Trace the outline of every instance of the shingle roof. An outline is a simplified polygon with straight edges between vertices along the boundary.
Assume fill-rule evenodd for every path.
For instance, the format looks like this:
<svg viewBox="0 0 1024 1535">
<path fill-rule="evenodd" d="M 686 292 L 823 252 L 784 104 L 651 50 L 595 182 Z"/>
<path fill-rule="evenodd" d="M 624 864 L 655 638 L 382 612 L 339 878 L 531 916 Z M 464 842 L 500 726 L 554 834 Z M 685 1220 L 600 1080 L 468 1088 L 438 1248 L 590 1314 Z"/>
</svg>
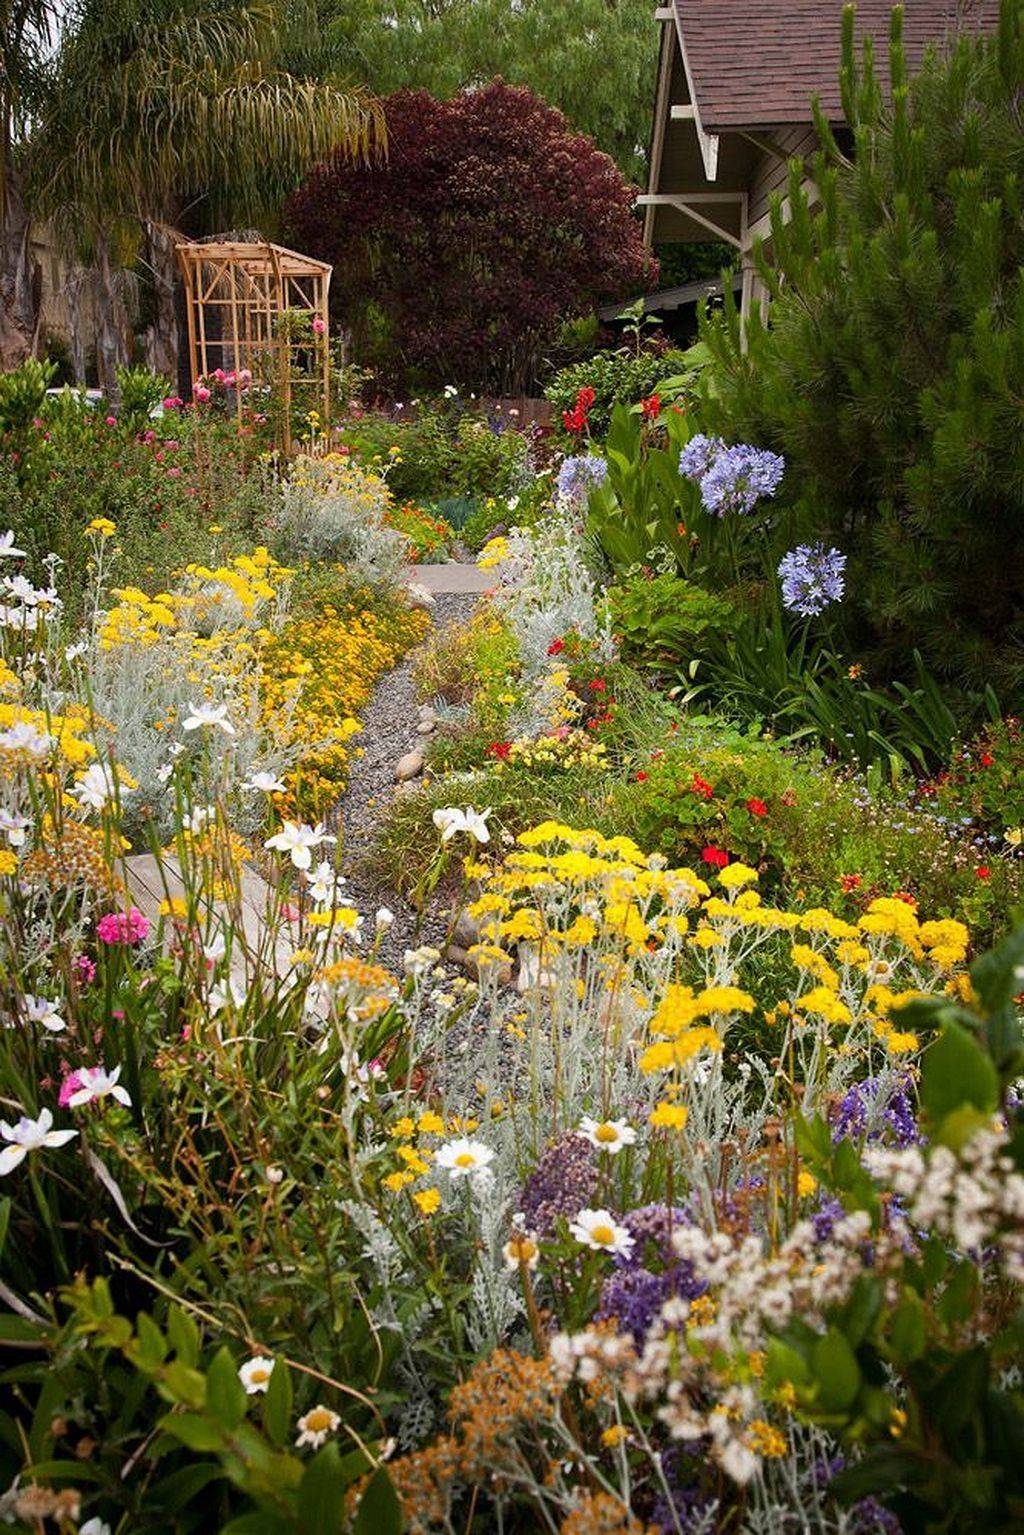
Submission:
<svg viewBox="0 0 1024 1535">
<path fill-rule="evenodd" d="M 810 98 L 817 94 L 827 115 L 836 122 L 842 119 L 838 77 L 840 63 L 843 0 L 674 0 L 703 127 L 710 132 L 757 125 L 810 122 Z M 998 20 L 998 0 L 904 0 L 904 36 L 909 68 L 917 67 L 928 43 L 947 44 L 957 29 L 994 31 Z M 888 80 L 888 40 L 892 0 L 857 0 L 856 36 L 873 35 L 880 79 Z"/>
</svg>

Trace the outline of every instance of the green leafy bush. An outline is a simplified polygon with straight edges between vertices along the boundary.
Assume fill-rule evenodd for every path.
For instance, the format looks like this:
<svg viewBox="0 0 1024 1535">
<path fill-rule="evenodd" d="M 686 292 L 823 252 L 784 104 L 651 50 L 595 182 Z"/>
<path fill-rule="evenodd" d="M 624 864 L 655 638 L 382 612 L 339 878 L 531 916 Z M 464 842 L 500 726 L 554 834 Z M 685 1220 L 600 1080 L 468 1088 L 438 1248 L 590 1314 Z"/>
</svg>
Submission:
<svg viewBox="0 0 1024 1535">
<path fill-rule="evenodd" d="M 594 389 L 595 399 L 590 412 L 590 432 L 596 439 L 603 439 L 610 427 L 613 408 L 618 404 L 630 406 L 651 395 L 662 380 L 680 373 L 686 366 L 685 353 L 660 350 L 644 350 L 637 355 L 625 349 L 597 353 L 585 361 L 572 364 L 556 373 L 545 389 L 545 396 L 554 406 L 559 427 L 563 411 L 571 410 L 582 387 Z"/>
<path fill-rule="evenodd" d="M 1017 0 L 1003 0 L 996 37 L 967 32 L 952 50 L 933 55 L 908 82 L 900 39 L 900 10 L 894 12 L 891 107 L 868 66 L 855 65 L 852 11 L 846 17 L 842 99 L 854 139 L 854 154 L 842 154 L 824 122 L 818 124 L 827 149 L 812 169 L 821 203 L 812 209 L 804 187 L 807 167 L 791 168 L 788 216 L 777 199 L 772 218 L 772 258 L 758 263 L 771 297 L 769 325 L 755 308 L 744 337 L 729 293 L 723 317 L 706 321 L 701 332 L 714 357 L 714 391 L 706 391 L 708 430 L 782 451 L 787 461 L 780 534 L 794 544 L 798 534 L 839 544 L 849 557 L 844 617 L 855 649 L 879 676 L 908 674 L 908 661 L 917 648 L 931 672 L 969 686 L 984 676 L 1015 706 L 1024 693 L 1024 456 L 1018 407 L 1024 383 L 1024 226 L 1020 206 L 1021 136 L 1018 105 L 1024 84 L 1024 11 Z"/>
<path fill-rule="evenodd" d="M 727 635 L 739 617 L 732 602 L 710 592 L 670 571 L 656 572 L 647 567 L 630 572 L 607 592 L 608 612 L 624 658 L 642 667 L 684 666 L 705 654 L 712 636 Z"/>
</svg>

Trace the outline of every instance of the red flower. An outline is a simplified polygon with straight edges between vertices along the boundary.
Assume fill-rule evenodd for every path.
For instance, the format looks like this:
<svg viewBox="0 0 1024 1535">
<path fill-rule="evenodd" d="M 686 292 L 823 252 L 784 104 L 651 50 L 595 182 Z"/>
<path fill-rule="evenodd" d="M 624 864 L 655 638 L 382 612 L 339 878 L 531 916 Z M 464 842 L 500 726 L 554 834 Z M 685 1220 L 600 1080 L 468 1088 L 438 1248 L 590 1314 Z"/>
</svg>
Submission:
<svg viewBox="0 0 1024 1535">
<path fill-rule="evenodd" d="M 661 403 L 658 394 L 654 393 L 649 397 L 641 401 L 641 411 L 643 419 L 652 420 L 657 419 L 661 409 Z"/>
<path fill-rule="evenodd" d="M 596 396 L 594 388 L 590 386 L 582 386 L 578 391 L 576 407 L 588 413 L 595 402 Z"/>
<path fill-rule="evenodd" d="M 898 900 L 916 910 L 919 902 L 909 893 L 901 890 L 895 890 L 892 895 L 892 899 Z"/>
<path fill-rule="evenodd" d="M 497 760 L 505 760 L 509 757 L 511 750 L 511 743 L 507 741 L 491 743 L 487 749 L 487 754 Z"/>
<path fill-rule="evenodd" d="M 990 752 L 986 751 L 980 756 L 980 765 L 986 768 L 992 766 L 994 762 L 994 758 Z"/>
<path fill-rule="evenodd" d="M 859 874 L 855 873 L 841 875 L 839 883 L 841 889 L 844 893 L 848 893 L 860 887 L 863 882 L 863 877 Z"/>
<path fill-rule="evenodd" d="M 703 861 L 715 867 L 725 867 L 730 861 L 730 855 L 714 845 L 708 845 L 702 851 L 702 857 Z"/>
<path fill-rule="evenodd" d="M 563 638 L 559 638 L 554 640 L 548 648 L 547 652 L 548 656 L 560 654 L 565 648 L 565 642 Z"/>
<path fill-rule="evenodd" d="M 764 802 L 758 798 L 751 798 L 746 801 L 746 809 L 753 815 L 760 818 L 767 816 L 767 808 Z"/>
<path fill-rule="evenodd" d="M 983 881 L 989 879 L 991 875 L 991 872 L 988 866 L 983 865 L 976 867 L 975 874 L 976 878 Z"/>
<path fill-rule="evenodd" d="M 635 779 L 638 782 L 644 782 L 648 780 L 648 775 L 646 771 L 641 770 L 636 772 Z"/>
<path fill-rule="evenodd" d="M 601 678 L 596 678 L 591 680 L 588 686 L 591 691 L 600 693 L 607 691 L 607 683 L 605 679 Z"/>
<path fill-rule="evenodd" d="M 691 792 L 702 797 L 709 802 L 713 795 L 713 786 L 698 773 L 694 773 L 690 789 Z"/>
</svg>

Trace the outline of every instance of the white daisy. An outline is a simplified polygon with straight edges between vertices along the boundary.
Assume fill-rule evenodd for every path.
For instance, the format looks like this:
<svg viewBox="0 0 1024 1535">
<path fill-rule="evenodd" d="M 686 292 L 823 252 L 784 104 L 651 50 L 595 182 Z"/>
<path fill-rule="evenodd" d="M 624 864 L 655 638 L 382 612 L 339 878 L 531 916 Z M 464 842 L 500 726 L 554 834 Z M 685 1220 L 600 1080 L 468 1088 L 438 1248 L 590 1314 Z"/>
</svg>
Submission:
<svg viewBox="0 0 1024 1535">
<path fill-rule="evenodd" d="M 299 1434 L 296 1440 L 296 1446 L 301 1448 L 306 1445 L 318 1450 L 326 1441 L 329 1436 L 336 1431 L 340 1424 L 341 1420 L 338 1414 L 320 1404 L 298 1419 Z"/>
<path fill-rule="evenodd" d="M 616 1155 L 626 1146 L 634 1144 L 637 1138 L 635 1130 L 624 1120 L 612 1120 L 598 1121 L 589 1117 L 584 1117 L 580 1125 L 580 1131 L 593 1146 L 612 1155 Z"/>
<path fill-rule="evenodd" d="M 530 1270 L 536 1269 L 539 1260 L 539 1247 L 533 1234 L 517 1230 L 503 1247 L 502 1251 L 506 1266 L 512 1270 L 518 1270 L 523 1263 Z"/>
<path fill-rule="evenodd" d="M 592 1249 L 617 1254 L 629 1254 L 636 1241 L 626 1228 L 618 1224 L 612 1214 L 604 1209 L 587 1209 L 580 1210 L 575 1221 L 570 1223 L 569 1230 L 578 1242 Z"/>
<path fill-rule="evenodd" d="M 248 1396 L 267 1392 L 275 1362 L 272 1358 L 257 1355 L 245 1362 L 238 1370 L 239 1379 Z"/>
<path fill-rule="evenodd" d="M 77 1130 L 52 1131 L 53 1115 L 49 1108 L 44 1108 L 36 1121 L 24 1115 L 13 1125 L 0 1121 L 0 1135 L 8 1144 L 0 1152 L 0 1175 L 7 1175 L 31 1152 L 42 1148 L 63 1146 L 77 1135 Z"/>
<path fill-rule="evenodd" d="M 453 1179 L 474 1174 L 487 1167 L 494 1158 L 495 1152 L 484 1143 L 463 1137 L 447 1143 L 438 1148 L 434 1156 L 437 1165 L 447 1170 Z"/>
</svg>

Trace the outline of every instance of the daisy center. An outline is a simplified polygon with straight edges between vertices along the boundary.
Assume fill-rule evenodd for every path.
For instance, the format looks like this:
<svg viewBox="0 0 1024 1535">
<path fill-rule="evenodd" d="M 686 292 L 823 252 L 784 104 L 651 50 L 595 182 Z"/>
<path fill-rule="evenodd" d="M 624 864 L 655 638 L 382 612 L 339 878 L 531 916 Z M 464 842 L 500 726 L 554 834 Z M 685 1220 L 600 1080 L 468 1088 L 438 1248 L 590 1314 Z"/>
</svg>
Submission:
<svg viewBox="0 0 1024 1535">
<path fill-rule="evenodd" d="M 263 1367 L 258 1367 L 250 1370 L 249 1375 L 250 1380 L 255 1383 L 260 1383 L 269 1380 L 270 1372 Z"/>
<path fill-rule="evenodd" d="M 591 1236 L 594 1241 L 601 1245 L 614 1245 L 615 1235 L 612 1226 L 601 1224 L 593 1227 L 591 1231 Z"/>
<path fill-rule="evenodd" d="M 465 1152 L 458 1155 L 455 1159 L 455 1166 L 466 1168 L 474 1166 L 476 1162 L 476 1157 L 471 1153 Z"/>
<path fill-rule="evenodd" d="M 314 1433 L 329 1429 L 331 1425 L 331 1413 L 325 1408 L 314 1408 L 306 1417 L 306 1429 Z"/>
<path fill-rule="evenodd" d="M 595 1138 L 602 1143 L 614 1143 L 620 1139 L 620 1132 L 614 1124 L 606 1122 L 597 1126 L 595 1132 Z"/>
</svg>

